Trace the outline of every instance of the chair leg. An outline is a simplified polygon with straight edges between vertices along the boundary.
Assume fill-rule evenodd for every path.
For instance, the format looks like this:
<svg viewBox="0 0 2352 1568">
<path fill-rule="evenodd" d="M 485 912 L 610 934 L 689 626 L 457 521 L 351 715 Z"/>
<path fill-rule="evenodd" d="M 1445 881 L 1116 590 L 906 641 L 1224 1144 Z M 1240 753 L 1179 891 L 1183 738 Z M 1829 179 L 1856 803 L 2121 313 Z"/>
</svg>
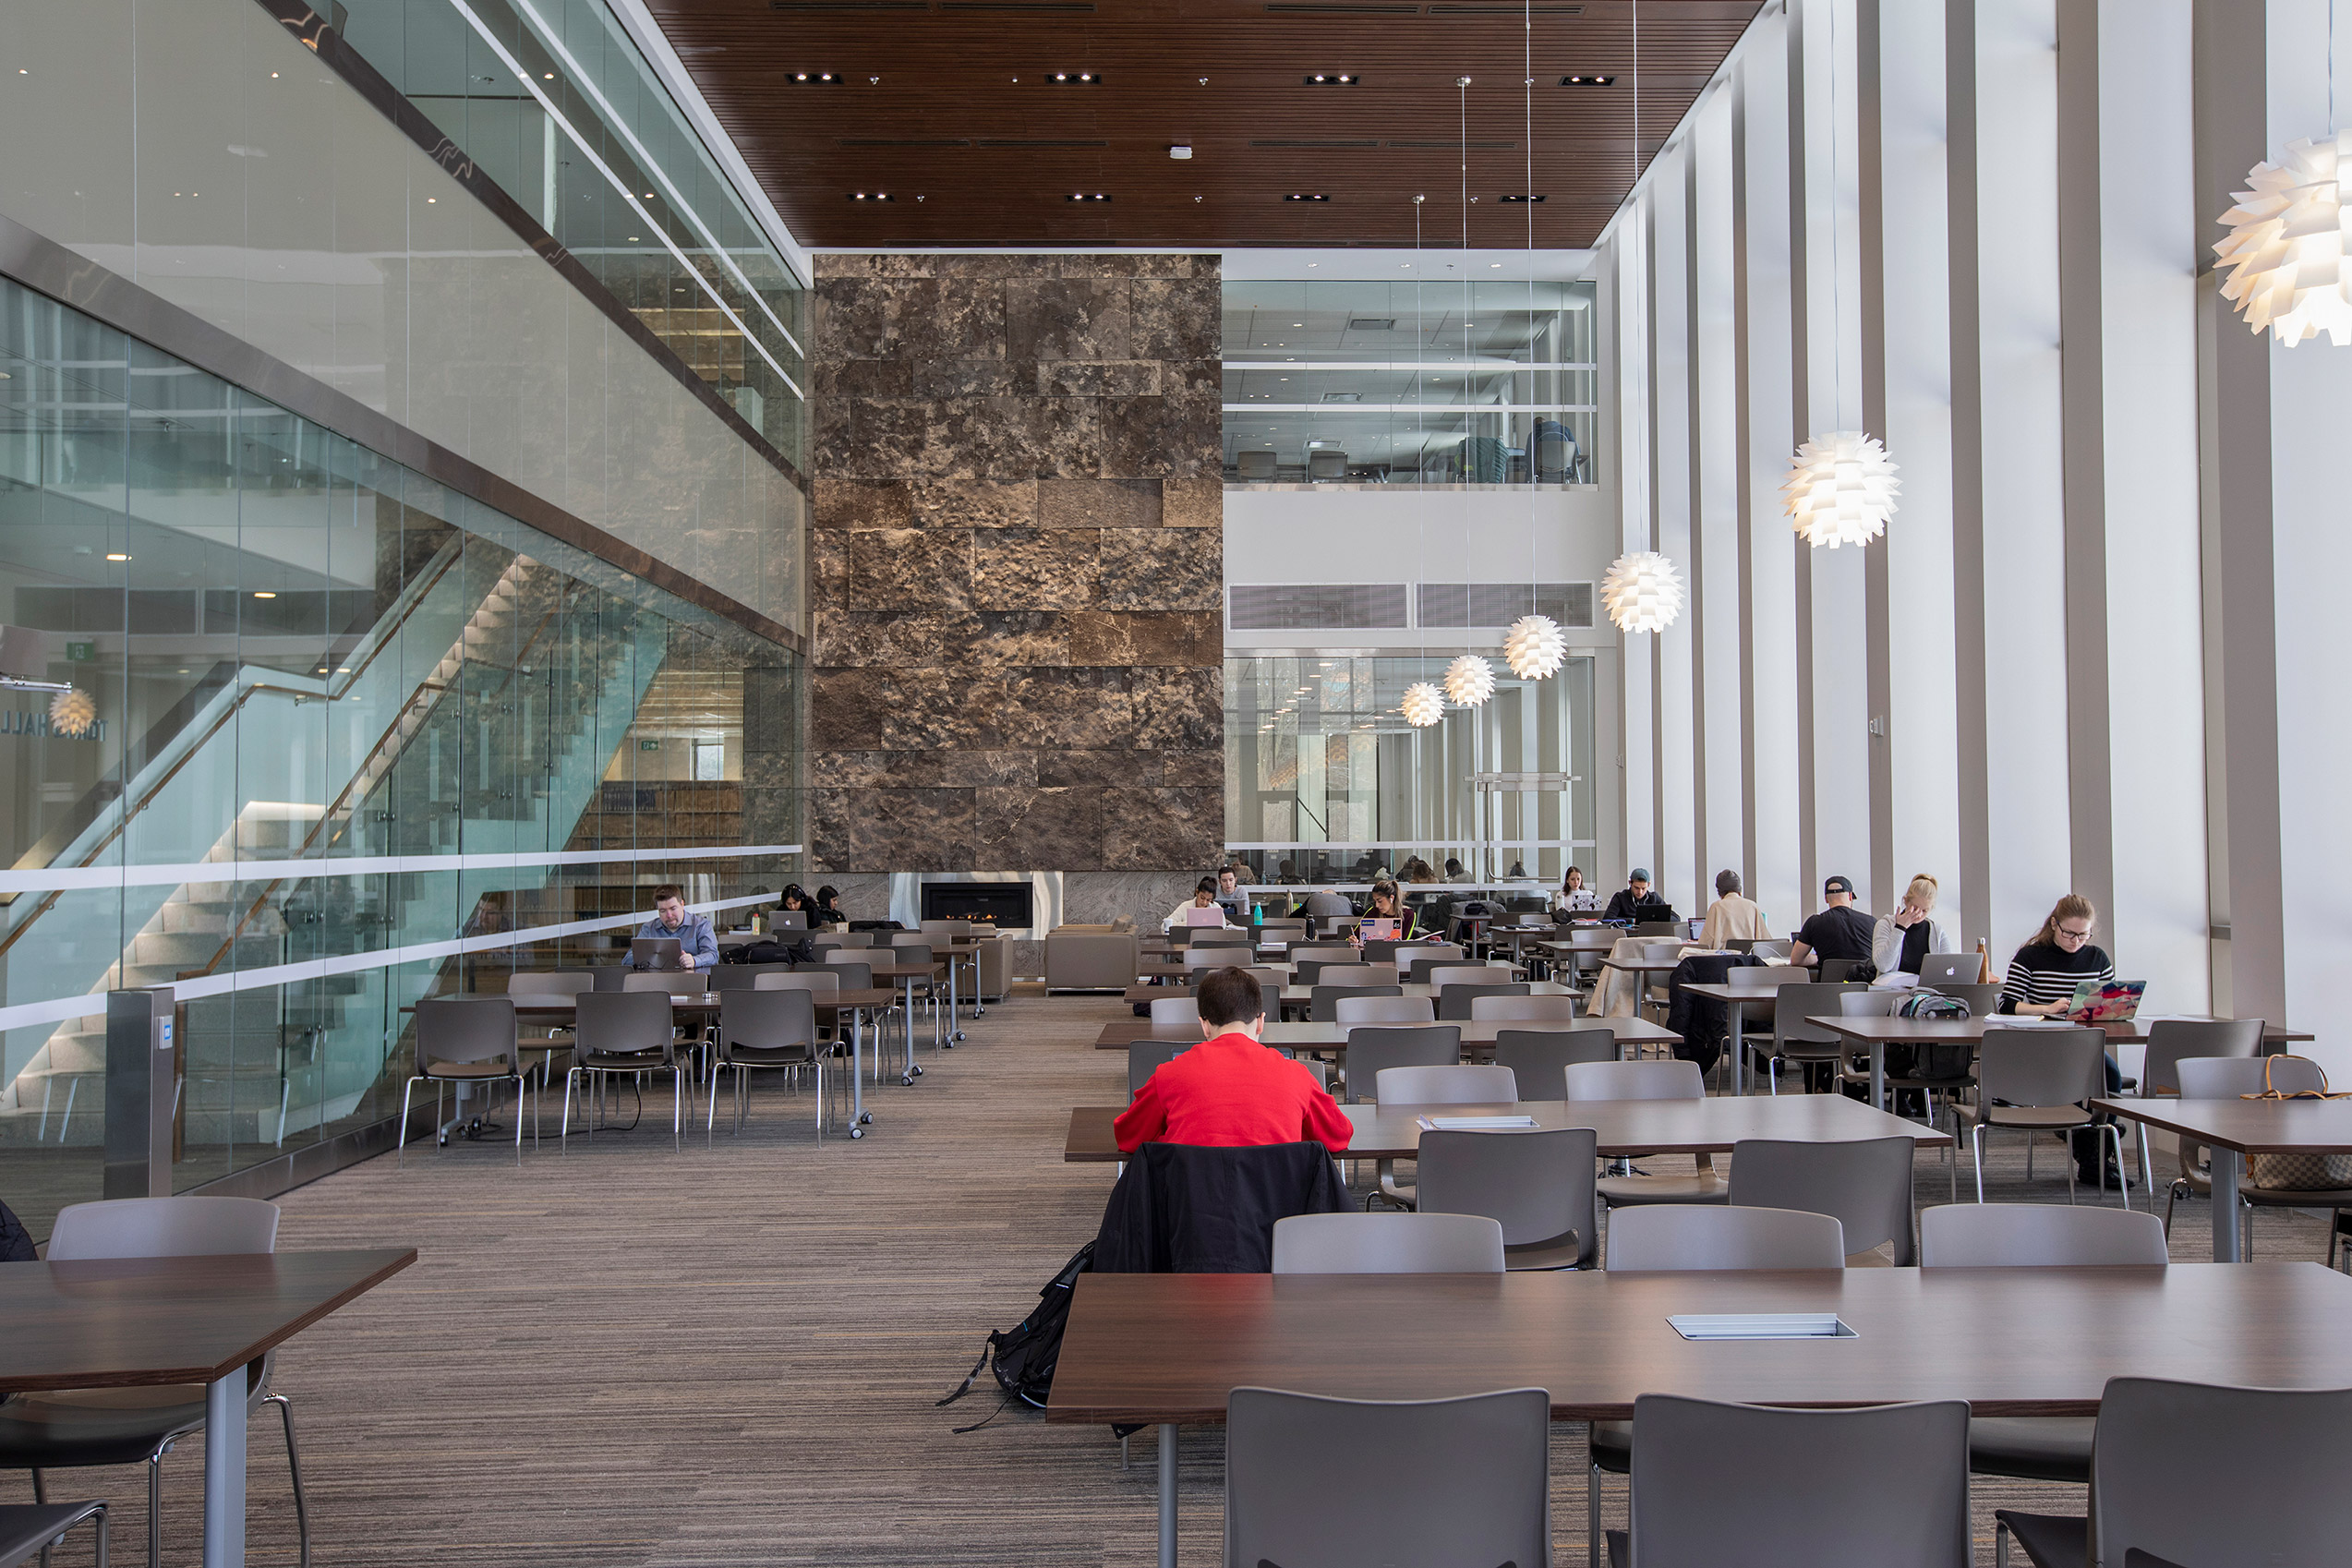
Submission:
<svg viewBox="0 0 2352 1568">
<path fill-rule="evenodd" d="M 673 1068 L 673 1152 L 682 1152 L 682 1119 L 684 1112 L 684 1089 L 685 1068 L 681 1065 Z"/>
<path fill-rule="evenodd" d="M 1984 1160 L 1985 1124 L 1980 1121 L 1972 1127 L 1972 1138 L 1977 1200 L 1980 1205 L 1984 1202 Z"/>
<path fill-rule="evenodd" d="M 265 1396 L 264 1402 L 279 1406 L 286 1444 L 294 1500 L 297 1517 L 299 1568 L 310 1568 L 310 1536 L 308 1521 L 307 1507 L 292 1417 L 290 1398 L 279 1393 Z"/>
<path fill-rule="evenodd" d="M 2105 1126 L 2105 1136 L 2114 1145 L 2116 1164 L 2119 1179 L 2119 1191 L 2124 1208 L 2129 1212 L 2130 1208 L 2128 1180 L 2123 1178 L 2122 1167 L 2123 1154 L 2120 1127 L 2111 1123 Z M 2104 1169 L 2101 1180 L 2104 1188 Z"/>
<path fill-rule="evenodd" d="M 2149 1128 L 2147 1123 L 2139 1123 L 2136 1128 L 2135 1138 L 2142 1168 L 2143 1188 L 2153 1212 L 2153 1189 L 2152 1155 L 2149 1145 Z"/>
<path fill-rule="evenodd" d="M 1996 1521 L 1996 1568 L 2008 1568 L 2009 1557 L 2009 1533 L 2006 1525 Z"/>
<path fill-rule="evenodd" d="M 716 1104 L 715 1082 L 716 1075 L 721 1064 L 715 1061 L 711 1068 L 714 1080 L 713 1092 L 710 1096 L 706 1118 L 706 1147 L 712 1142 L 715 1132 L 715 1122 Z M 739 1067 L 736 1070 L 736 1076 L 740 1079 L 741 1070 Z"/>
<path fill-rule="evenodd" d="M 560 1131 L 560 1151 L 568 1151 L 568 1134 L 575 1081 L 580 1070 L 575 1067 L 567 1069 L 564 1101 Z"/>
<path fill-rule="evenodd" d="M 163 1457 L 169 1448 L 168 1443 L 151 1454 L 148 1462 L 149 1477 L 149 1568 L 161 1568 L 161 1496 L 160 1465 Z"/>
<path fill-rule="evenodd" d="M 410 1113 L 410 1098 L 416 1080 L 410 1078 L 404 1086 L 401 1116 L 396 1134 L 396 1169 L 400 1168 L 404 1162 L 405 1131 Z"/>
</svg>

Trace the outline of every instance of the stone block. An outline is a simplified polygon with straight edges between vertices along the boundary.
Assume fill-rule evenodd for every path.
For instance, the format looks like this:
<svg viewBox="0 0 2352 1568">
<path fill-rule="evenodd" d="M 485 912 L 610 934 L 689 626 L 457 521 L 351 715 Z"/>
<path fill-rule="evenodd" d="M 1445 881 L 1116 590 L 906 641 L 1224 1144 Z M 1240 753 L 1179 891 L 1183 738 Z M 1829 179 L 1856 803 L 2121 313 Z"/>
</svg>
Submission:
<svg viewBox="0 0 2352 1568">
<path fill-rule="evenodd" d="M 817 528 L 899 528 L 917 525 L 916 502 L 912 490 L 903 482 L 890 481 L 876 483 L 820 476 L 812 483 L 811 524 Z"/>
<path fill-rule="evenodd" d="M 1007 669 L 1003 674 L 1004 707 L 997 726 L 1005 745 L 1034 749 L 1061 748 L 1092 749 L 1123 745 L 1128 742 L 1133 718 L 1128 670 L 1121 669 L 1027 667 Z"/>
<path fill-rule="evenodd" d="M 1224 482 L 1219 474 L 1188 477 L 1170 477 L 1160 480 L 1163 526 L 1222 530 Z"/>
<path fill-rule="evenodd" d="M 1224 745 L 1224 674 L 1221 668 L 1182 669 L 1137 668 L 1130 674 L 1134 744 L 1140 749 L 1201 750 Z"/>
<path fill-rule="evenodd" d="M 1099 472 L 1111 476 L 1193 477 L 1221 472 L 1221 407 L 1212 396 L 1189 393 L 1183 395 L 1103 399 L 1099 417 Z"/>
<path fill-rule="evenodd" d="M 1162 481 L 1152 479 L 1043 479 L 1037 482 L 1037 525 L 1051 528 L 1153 527 L 1161 525 L 1163 518 Z"/>
<path fill-rule="evenodd" d="M 1073 609 L 1090 607 L 1095 599 L 1102 537 L 1099 530 L 998 529 L 973 533 L 972 602 L 980 609 Z"/>
<path fill-rule="evenodd" d="M 829 789 L 862 790 L 995 787 L 1002 788 L 1033 788 L 1038 782 L 1037 758 L 1033 753 L 1019 750 L 955 751 L 882 751 L 814 752 L 808 759 L 809 778 Z"/>
<path fill-rule="evenodd" d="M 850 536 L 850 563 L 846 603 L 850 609 L 870 612 L 922 609 L 967 609 L 972 605 L 972 536 L 958 530 L 895 528 L 856 531 Z"/>
<path fill-rule="evenodd" d="M 1223 533 L 1190 529 L 1108 529 L 1101 537 L 1097 605 L 1104 609 L 1212 610 L 1221 606 Z"/>
<path fill-rule="evenodd" d="M 1128 281 L 1121 278 L 1031 278 L 1009 279 L 1003 286 L 1007 356 L 1015 360 L 1124 360 L 1131 357 Z"/>
<path fill-rule="evenodd" d="M 1101 864 L 1107 832 L 1106 809 L 1108 791 L 1097 789 L 1035 788 L 975 790 L 973 837 L 981 858 L 990 865 L 1049 867 Z"/>
<path fill-rule="evenodd" d="M 953 789 L 841 790 L 827 787 L 809 790 L 809 844 L 813 862 L 821 868 L 882 868 L 891 871 L 942 871 L 962 869 L 974 864 L 974 790 Z"/>
<path fill-rule="evenodd" d="M 1103 851 L 1099 865 L 1104 868 L 1146 870 L 1179 866 L 1210 867 L 1219 862 L 1224 852 L 1223 790 L 1162 787 L 1106 789 Z"/>
<path fill-rule="evenodd" d="M 1193 666 L 1214 663 L 1221 657 L 1221 628 L 1214 611 L 1073 611 L 1068 618 L 1068 662 L 1074 665 Z"/>
<path fill-rule="evenodd" d="M 1217 277 L 1201 278 L 1140 278 L 1130 285 L 1131 342 L 1136 357 L 1160 361 L 1200 362 L 1220 359 L 1222 350 L 1222 284 Z"/>
<path fill-rule="evenodd" d="M 1041 482 L 1030 478 L 1008 481 L 971 479 L 927 481 L 911 488 L 912 517 L 920 526 L 959 528 L 1029 527 L 1038 525 Z"/>
</svg>

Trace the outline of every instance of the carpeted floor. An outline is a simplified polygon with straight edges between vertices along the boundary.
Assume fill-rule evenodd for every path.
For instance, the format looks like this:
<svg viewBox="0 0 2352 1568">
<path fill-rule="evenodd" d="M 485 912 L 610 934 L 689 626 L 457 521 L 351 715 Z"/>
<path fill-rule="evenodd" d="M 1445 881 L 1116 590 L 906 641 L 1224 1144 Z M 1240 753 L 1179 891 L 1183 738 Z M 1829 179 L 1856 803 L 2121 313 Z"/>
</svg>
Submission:
<svg viewBox="0 0 2352 1568">
<path fill-rule="evenodd" d="M 1139 1435 L 1128 1472 L 1106 1431 L 1054 1427 L 1021 1410 L 959 1436 L 997 1404 L 986 1392 L 943 1411 L 932 1405 L 969 1369 L 987 1330 L 1017 1321 L 1066 1256 L 1092 1234 L 1113 1170 L 1059 1162 L 1067 1109 L 1123 1098 L 1125 1056 L 1089 1048 L 1116 1000 L 1022 995 L 968 1025 L 968 1043 L 933 1058 L 917 1086 L 870 1089 L 871 1136 L 814 1142 L 811 1100 L 766 1082 L 747 1131 L 671 1152 L 663 1095 L 636 1131 L 557 1148 L 552 1136 L 517 1169 L 504 1144 L 411 1148 L 285 1196 L 284 1248 L 416 1244 L 420 1263 L 282 1351 L 277 1384 L 295 1397 L 320 1568 L 464 1564 L 1150 1563 L 1154 1541 L 1152 1439 Z M 294 1517 L 275 1423 L 255 1425 L 250 1469 L 253 1562 L 294 1562 Z M 1209 1564 L 1220 1553 L 1222 1432 L 1201 1429 L 1184 1439 L 1184 1562 Z M 1581 1429 L 1555 1427 L 1553 1517 L 1562 1562 L 1582 1562 L 1586 1526 Z M 166 1460 L 166 1562 L 199 1561 L 201 1438 Z M 143 1478 L 127 1470 L 54 1476 L 52 1496 L 107 1495 L 118 1502 L 117 1540 L 131 1558 L 143 1537 Z M 1992 1197 L 2064 1201 L 2066 1165 L 2053 1142 L 2029 1190 L 2018 1144 L 1996 1152 Z M 1978 1485 L 1979 1562 L 1989 1563 L 1992 1506 L 2080 1507 L 2072 1489 L 1986 1483 Z M 2325 1236 L 2318 1220 L 2266 1213 L 2257 1219 L 2260 1256 L 2320 1257 Z M 2177 1259 L 2209 1257 L 2205 1204 L 2184 1203 L 2172 1237 Z M 1947 1200 L 1939 1158 L 1922 1156 L 1921 1201 Z M 1622 1482 L 1610 1481 L 1604 1514 L 1622 1521 Z"/>
</svg>

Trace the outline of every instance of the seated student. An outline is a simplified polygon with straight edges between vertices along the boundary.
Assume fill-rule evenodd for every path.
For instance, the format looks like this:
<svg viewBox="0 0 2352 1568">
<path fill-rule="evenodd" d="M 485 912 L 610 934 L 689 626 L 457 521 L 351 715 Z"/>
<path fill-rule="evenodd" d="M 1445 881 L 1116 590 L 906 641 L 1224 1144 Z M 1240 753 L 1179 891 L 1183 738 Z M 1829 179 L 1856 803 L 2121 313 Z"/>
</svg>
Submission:
<svg viewBox="0 0 2352 1568">
<path fill-rule="evenodd" d="M 846 924 L 849 918 L 839 905 L 838 888 L 828 885 L 817 888 L 810 912 L 810 923 L 812 927 L 838 923 Z"/>
<path fill-rule="evenodd" d="M 1444 881 L 1456 884 L 1474 884 L 1476 879 L 1470 874 L 1457 859 L 1450 857 L 1444 862 Z"/>
<path fill-rule="evenodd" d="M 1188 900 L 1176 906 L 1164 921 L 1164 930 L 1169 931 L 1194 923 L 1190 911 L 1219 909 L 1219 921 L 1211 923 L 1231 928 L 1232 923 L 1224 911 L 1220 909 L 1216 899 L 1217 882 L 1204 876 L 1198 883 L 1194 894 Z"/>
<path fill-rule="evenodd" d="M 1229 923 L 1238 924 L 1247 923 L 1248 916 L 1248 899 L 1238 891 L 1238 872 L 1234 866 L 1228 865 L 1220 869 L 1216 875 L 1215 901 L 1224 910 Z"/>
<path fill-rule="evenodd" d="M 1404 905 L 1399 890 L 1393 882 L 1382 880 L 1374 883 L 1367 907 L 1366 919 L 1394 919 L 1402 921 L 1398 932 L 1398 939 L 1409 939 L 1414 933 L 1416 915 L 1414 911 Z M 1361 937 L 1351 932 L 1351 939 L 1360 948 Z"/>
<path fill-rule="evenodd" d="M 1902 972 L 1916 980 L 1926 955 L 1957 953 L 1957 942 L 1944 926 L 1933 917 L 1937 890 L 1936 878 L 1923 873 L 1912 878 L 1898 911 L 1875 923 L 1870 959 L 1882 977 Z"/>
<path fill-rule="evenodd" d="M 681 941 L 680 967 L 686 970 L 707 969 L 716 963 L 718 950 L 712 924 L 706 915 L 686 911 L 679 887 L 666 884 L 654 888 L 655 916 L 633 934 L 638 938 L 672 938 Z M 634 969 L 640 966 L 633 952 L 626 966 Z"/>
<path fill-rule="evenodd" d="M 2070 893 L 2059 899 L 2034 938 L 2013 955 L 2005 975 L 1999 1012 L 2025 1016 L 2050 1016 L 2066 1011 L 2078 986 L 2085 982 L 2105 985 L 2117 978 L 2108 954 L 2089 941 L 2095 928 L 2095 908 L 2088 899 Z M 2095 1184 L 2099 1178 L 2099 1143 L 2093 1135 L 2076 1139 L 2077 1173 L 2082 1181 Z M 2109 1094 L 2119 1092 L 2122 1074 L 2112 1053 L 2105 1056 L 2105 1087 Z M 2122 1178 L 2109 1159 L 2108 1178 L 2120 1186 Z"/>
<path fill-rule="evenodd" d="M 1824 881 L 1824 909 L 1804 922 L 1791 947 L 1790 963 L 1807 966 L 1815 958 L 1860 961 L 1871 959 L 1876 922 L 1854 905 L 1854 892 L 1849 877 L 1835 874 Z"/>
<path fill-rule="evenodd" d="M 1727 869 L 1719 873 L 1715 884 L 1719 898 L 1707 910 L 1697 945 L 1711 949 L 1721 949 L 1731 940 L 1756 940 L 1769 937 L 1769 926 L 1759 905 L 1743 896 L 1740 874 Z"/>
<path fill-rule="evenodd" d="M 788 883 L 780 895 L 779 909 L 786 912 L 799 912 L 813 915 L 811 898 L 798 883 Z"/>
<path fill-rule="evenodd" d="M 1319 1141 L 1335 1154 L 1347 1149 L 1353 1127 L 1308 1067 L 1260 1043 L 1265 1018 L 1259 982 L 1243 968 L 1228 967 L 1212 971 L 1197 991 L 1204 1042 L 1158 1067 L 1113 1124 L 1117 1147 L 1124 1154 L 1153 1142 L 1224 1147 Z"/>
<path fill-rule="evenodd" d="M 1597 891 L 1586 887 L 1581 868 L 1572 865 L 1567 868 L 1561 891 L 1553 898 L 1554 913 L 1598 913 L 1602 908 L 1602 902 Z"/>
<path fill-rule="evenodd" d="M 1635 868 L 1630 874 L 1627 887 L 1617 892 L 1610 900 L 1604 919 L 1637 923 L 1646 918 L 1643 910 L 1662 911 L 1669 907 L 1652 888 L 1646 869 Z"/>
</svg>

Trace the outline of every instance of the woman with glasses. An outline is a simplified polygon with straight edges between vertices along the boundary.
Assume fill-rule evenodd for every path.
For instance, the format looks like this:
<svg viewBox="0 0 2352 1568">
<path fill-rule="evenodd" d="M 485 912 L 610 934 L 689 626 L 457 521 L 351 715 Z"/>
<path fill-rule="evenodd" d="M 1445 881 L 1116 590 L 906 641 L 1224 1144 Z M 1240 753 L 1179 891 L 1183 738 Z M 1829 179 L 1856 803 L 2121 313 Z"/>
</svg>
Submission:
<svg viewBox="0 0 2352 1568">
<path fill-rule="evenodd" d="M 2095 927 L 2095 908 L 2088 899 L 2070 893 L 2059 899 L 2033 940 L 2020 948 L 2010 960 L 2004 983 L 1999 1011 L 2021 1016 L 2048 1016 L 2067 1012 L 2078 987 L 2087 982 L 2102 985 L 2115 982 L 2116 973 L 2108 955 L 2090 941 Z M 2074 1136 L 2073 1148 L 2081 1181 L 2095 1185 L 2101 1178 L 2099 1164 L 2102 1136 L 2084 1128 Z M 2105 1056 L 2105 1085 L 2109 1094 L 2120 1092 L 2120 1067 L 2111 1053 Z M 2109 1160 L 2105 1178 L 2120 1188 L 2126 1177 Z"/>
</svg>

